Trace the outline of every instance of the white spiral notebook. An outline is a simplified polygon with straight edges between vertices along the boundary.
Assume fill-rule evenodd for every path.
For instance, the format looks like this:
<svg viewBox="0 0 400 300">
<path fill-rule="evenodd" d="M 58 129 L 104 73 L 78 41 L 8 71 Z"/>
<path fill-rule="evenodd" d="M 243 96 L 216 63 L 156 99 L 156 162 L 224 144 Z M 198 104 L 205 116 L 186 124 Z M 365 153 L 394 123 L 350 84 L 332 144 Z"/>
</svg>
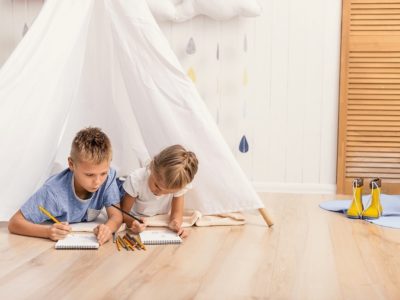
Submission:
<svg viewBox="0 0 400 300">
<path fill-rule="evenodd" d="M 154 245 L 173 244 L 178 244 L 182 243 L 182 239 L 175 232 L 168 230 L 146 230 L 148 231 L 144 231 L 139 234 L 141 240 L 143 244 L 148 245 Z"/>
<path fill-rule="evenodd" d="M 65 238 L 66 239 L 58 240 L 55 245 L 55 249 L 97 249 L 99 248 L 99 244 L 95 235 L 93 234 L 78 234 L 74 233 L 73 235 L 70 235 Z"/>
</svg>

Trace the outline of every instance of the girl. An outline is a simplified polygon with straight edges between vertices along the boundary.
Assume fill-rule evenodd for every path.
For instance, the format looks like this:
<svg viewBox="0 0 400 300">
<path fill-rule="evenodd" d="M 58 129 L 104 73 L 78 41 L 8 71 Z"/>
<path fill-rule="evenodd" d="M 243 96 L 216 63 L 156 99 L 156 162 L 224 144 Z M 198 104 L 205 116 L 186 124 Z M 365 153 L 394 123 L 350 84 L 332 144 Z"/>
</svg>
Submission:
<svg viewBox="0 0 400 300">
<path fill-rule="evenodd" d="M 133 215 L 140 216 L 153 216 L 159 214 L 166 214 L 170 211 L 170 219 L 168 227 L 182 237 L 186 237 L 188 233 L 181 227 L 184 208 L 184 194 L 192 187 L 191 183 L 198 169 L 198 161 L 194 153 L 186 150 L 180 145 L 174 145 L 164 149 L 157 155 L 152 160 L 148 166 L 134 171 L 131 175 L 129 175 L 123 185 L 124 194 L 121 204 L 121 208 L 126 211 L 130 211 Z M 124 221 L 129 229 L 130 228 L 136 233 L 143 231 L 146 226 L 145 219 L 143 224 L 142 224 L 128 216 L 124 216 Z"/>
</svg>

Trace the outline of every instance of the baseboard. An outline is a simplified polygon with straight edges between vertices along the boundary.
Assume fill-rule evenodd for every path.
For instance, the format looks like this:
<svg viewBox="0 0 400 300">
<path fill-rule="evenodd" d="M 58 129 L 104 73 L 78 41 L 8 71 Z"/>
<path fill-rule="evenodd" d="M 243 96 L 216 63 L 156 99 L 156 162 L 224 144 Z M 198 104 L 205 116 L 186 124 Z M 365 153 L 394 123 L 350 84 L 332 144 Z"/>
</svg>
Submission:
<svg viewBox="0 0 400 300">
<path fill-rule="evenodd" d="M 301 183 L 291 183 L 257 182 L 253 182 L 253 185 L 257 192 L 265 192 L 288 193 L 293 193 L 316 194 L 336 194 L 336 184 L 323 184 Z"/>
</svg>

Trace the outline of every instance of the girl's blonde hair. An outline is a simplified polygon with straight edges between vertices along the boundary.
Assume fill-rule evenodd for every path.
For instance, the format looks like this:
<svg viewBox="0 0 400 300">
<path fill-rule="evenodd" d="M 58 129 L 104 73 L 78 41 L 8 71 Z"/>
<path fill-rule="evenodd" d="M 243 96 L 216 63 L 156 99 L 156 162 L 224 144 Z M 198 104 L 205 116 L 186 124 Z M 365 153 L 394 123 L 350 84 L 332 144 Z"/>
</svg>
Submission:
<svg viewBox="0 0 400 300">
<path fill-rule="evenodd" d="M 182 189 L 193 180 L 198 168 L 198 161 L 196 155 L 192 152 L 186 150 L 182 145 L 174 145 L 164 149 L 157 155 L 153 159 L 150 164 L 150 169 L 158 181 L 160 179 L 165 188 L 173 190 L 174 189 Z"/>
<path fill-rule="evenodd" d="M 88 127 L 79 131 L 76 135 L 72 143 L 71 148 L 70 157 L 75 161 L 88 161 L 96 163 L 94 164 L 99 164 L 106 160 L 111 162 L 112 154 L 112 150 L 111 143 L 109 139 L 105 133 L 99 128 L 95 127 Z"/>
</svg>

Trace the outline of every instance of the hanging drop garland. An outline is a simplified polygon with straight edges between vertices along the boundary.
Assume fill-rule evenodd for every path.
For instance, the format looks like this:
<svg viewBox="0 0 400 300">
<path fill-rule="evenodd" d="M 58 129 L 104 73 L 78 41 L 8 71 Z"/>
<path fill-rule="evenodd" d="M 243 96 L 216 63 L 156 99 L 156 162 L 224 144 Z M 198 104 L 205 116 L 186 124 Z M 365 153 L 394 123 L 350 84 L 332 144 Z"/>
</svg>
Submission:
<svg viewBox="0 0 400 300">
<path fill-rule="evenodd" d="M 248 84 L 248 77 L 247 68 L 245 65 L 243 72 L 243 86 L 247 86 Z M 243 51 L 246 56 L 247 50 L 247 36 L 245 33 L 243 41 Z"/>
<path fill-rule="evenodd" d="M 243 73 L 243 82 L 242 80 L 243 86 L 247 86 L 248 84 L 248 78 L 247 69 L 245 66 Z"/>
<path fill-rule="evenodd" d="M 216 114 L 216 123 L 219 124 L 220 118 L 220 66 L 219 62 L 220 58 L 220 48 L 219 43 L 217 43 L 216 52 L 216 59 L 218 63 L 218 67 L 217 82 L 217 92 L 218 98 Z"/>
<path fill-rule="evenodd" d="M 249 150 L 249 145 L 246 137 L 244 133 L 239 144 L 239 151 L 242 153 L 247 153 Z M 248 84 L 248 78 L 247 67 L 244 67 L 242 79 L 242 84 L 245 89 Z M 242 112 L 243 121 L 245 122 L 246 120 L 247 103 L 246 99 L 243 99 Z M 245 33 L 243 41 L 243 51 L 246 55 L 248 49 L 247 44 L 247 36 Z"/>
<path fill-rule="evenodd" d="M 196 45 L 193 37 L 190 37 L 190 38 L 187 44 L 186 49 L 186 54 L 188 55 L 192 55 L 196 53 Z M 193 67 L 190 67 L 187 72 L 187 74 L 195 84 L 196 81 L 196 74 Z"/>
<path fill-rule="evenodd" d="M 186 48 L 186 53 L 189 55 L 194 55 L 192 54 L 196 53 L 196 46 L 193 38 L 192 36 L 189 40 L 189 41 Z"/>
<path fill-rule="evenodd" d="M 196 74 L 193 68 L 191 67 L 190 67 L 187 73 L 187 74 L 195 84 L 196 81 Z"/>
<path fill-rule="evenodd" d="M 23 27 L 22 33 L 22 37 L 24 37 L 27 32 L 28 32 L 29 28 L 27 24 L 25 23 Z"/>
<path fill-rule="evenodd" d="M 240 141 L 239 148 L 239 150 L 241 153 L 245 153 L 249 151 L 249 147 L 246 136 L 244 135 L 243 135 Z"/>
</svg>

